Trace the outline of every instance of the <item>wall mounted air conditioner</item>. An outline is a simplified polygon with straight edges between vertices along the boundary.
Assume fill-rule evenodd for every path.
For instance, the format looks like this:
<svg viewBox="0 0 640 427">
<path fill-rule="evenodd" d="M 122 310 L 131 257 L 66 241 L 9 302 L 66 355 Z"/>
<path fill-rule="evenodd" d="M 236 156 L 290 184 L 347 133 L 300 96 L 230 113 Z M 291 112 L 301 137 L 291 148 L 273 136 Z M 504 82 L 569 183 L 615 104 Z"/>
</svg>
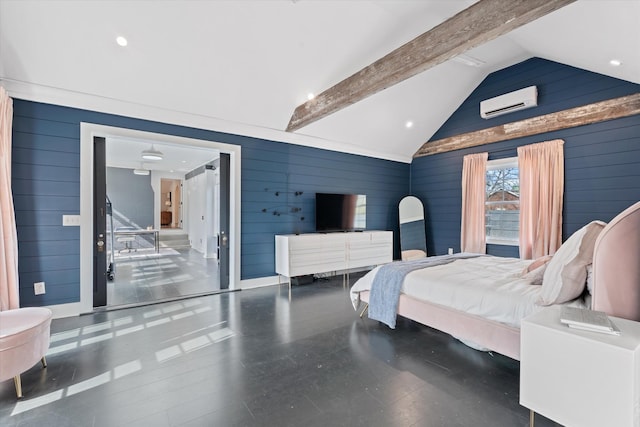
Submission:
<svg viewBox="0 0 640 427">
<path fill-rule="evenodd" d="M 537 106 L 537 86 L 531 86 L 516 91 L 485 100 L 480 102 L 480 114 L 482 118 L 487 119 L 501 115 Z"/>
</svg>

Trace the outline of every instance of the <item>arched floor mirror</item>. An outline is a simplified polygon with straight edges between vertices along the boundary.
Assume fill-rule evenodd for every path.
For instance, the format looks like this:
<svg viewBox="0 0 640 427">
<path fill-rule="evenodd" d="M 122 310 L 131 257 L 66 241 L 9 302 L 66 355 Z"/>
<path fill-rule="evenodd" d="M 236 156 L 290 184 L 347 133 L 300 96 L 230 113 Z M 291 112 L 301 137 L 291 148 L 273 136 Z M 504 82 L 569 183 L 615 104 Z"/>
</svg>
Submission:
<svg viewBox="0 0 640 427">
<path fill-rule="evenodd" d="M 414 196 L 405 196 L 399 203 L 400 242 L 401 250 L 401 260 L 409 260 L 427 257 L 425 224 L 424 215 L 424 208 L 421 200 Z"/>
</svg>

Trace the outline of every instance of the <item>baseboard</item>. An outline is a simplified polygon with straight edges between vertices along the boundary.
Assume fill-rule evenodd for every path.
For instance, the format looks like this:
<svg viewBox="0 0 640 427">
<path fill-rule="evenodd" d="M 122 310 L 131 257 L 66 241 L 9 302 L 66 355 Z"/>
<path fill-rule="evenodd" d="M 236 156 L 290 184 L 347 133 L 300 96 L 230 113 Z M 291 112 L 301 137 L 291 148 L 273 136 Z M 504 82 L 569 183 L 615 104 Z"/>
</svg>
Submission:
<svg viewBox="0 0 640 427">
<path fill-rule="evenodd" d="M 53 317 L 55 319 L 70 317 L 75 317 L 83 314 L 82 307 L 81 303 L 74 303 L 60 304 L 58 305 L 44 306 L 52 311 Z"/>
<path fill-rule="evenodd" d="M 250 279 L 241 280 L 240 285 L 240 289 L 249 289 L 270 286 L 288 283 L 288 279 L 284 277 L 276 276 L 268 276 L 265 277 Z"/>
</svg>

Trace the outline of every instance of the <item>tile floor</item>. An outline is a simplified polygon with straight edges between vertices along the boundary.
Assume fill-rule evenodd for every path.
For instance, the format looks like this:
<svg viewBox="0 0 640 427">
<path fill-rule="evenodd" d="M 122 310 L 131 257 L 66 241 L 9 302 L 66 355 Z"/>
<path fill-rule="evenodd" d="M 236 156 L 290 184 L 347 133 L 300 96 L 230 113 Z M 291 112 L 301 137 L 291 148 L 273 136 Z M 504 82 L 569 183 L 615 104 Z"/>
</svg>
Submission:
<svg viewBox="0 0 640 427">
<path fill-rule="evenodd" d="M 350 304 L 347 291 L 340 278 L 294 287 L 291 302 L 285 285 L 213 295 L 52 321 L 52 341 L 46 370 L 36 366 L 22 375 L 24 399 L 16 401 L 12 381 L 0 382 L 0 425 L 7 427 L 22 426 L 296 426 L 441 426 L 508 427 L 528 425 L 528 411 L 518 404 L 519 363 L 500 355 L 475 351 L 447 335 L 409 321 L 399 321 L 396 331 L 369 319 L 359 319 Z M 539 427 L 556 425 L 538 416 L 535 423 Z"/>
<path fill-rule="evenodd" d="M 152 248 L 138 250 L 130 253 L 124 252 L 115 257 L 115 269 L 114 280 L 107 283 L 107 303 L 109 307 L 133 304 L 142 304 L 191 295 L 220 291 L 218 264 L 217 260 L 204 258 L 201 253 L 189 248 L 177 249 L 163 247 L 157 255 Z"/>
</svg>

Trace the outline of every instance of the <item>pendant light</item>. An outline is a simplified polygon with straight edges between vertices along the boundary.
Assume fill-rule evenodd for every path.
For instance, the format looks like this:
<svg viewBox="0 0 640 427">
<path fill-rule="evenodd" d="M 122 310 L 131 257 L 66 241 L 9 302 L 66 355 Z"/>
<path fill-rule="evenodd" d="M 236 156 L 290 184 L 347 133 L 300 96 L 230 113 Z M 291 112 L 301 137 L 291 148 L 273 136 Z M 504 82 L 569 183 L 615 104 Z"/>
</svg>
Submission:
<svg viewBox="0 0 640 427">
<path fill-rule="evenodd" d="M 153 144 L 152 144 L 150 149 L 144 150 L 141 153 L 142 158 L 146 160 L 150 160 L 155 161 L 164 159 L 163 158 L 163 153 L 155 149 Z"/>
<path fill-rule="evenodd" d="M 150 173 L 151 172 L 147 169 L 145 169 L 143 164 L 141 161 L 141 165 L 139 169 L 134 169 L 133 172 L 135 175 L 148 176 Z"/>
</svg>

